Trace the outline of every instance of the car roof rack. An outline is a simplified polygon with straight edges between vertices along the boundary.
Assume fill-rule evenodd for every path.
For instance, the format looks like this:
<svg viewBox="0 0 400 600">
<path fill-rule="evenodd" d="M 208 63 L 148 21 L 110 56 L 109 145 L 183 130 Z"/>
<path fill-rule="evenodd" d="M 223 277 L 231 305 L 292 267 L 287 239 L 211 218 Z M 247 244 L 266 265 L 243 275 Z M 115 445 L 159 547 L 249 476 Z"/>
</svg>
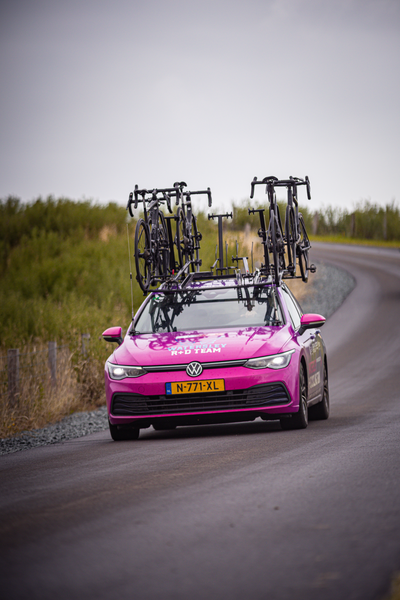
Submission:
<svg viewBox="0 0 400 600">
<path fill-rule="evenodd" d="M 302 216 L 298 209 L 298 187 L 305 186 L 308 198 L 311 198 L 309 178 L 301 179 L 294 176 L 284 180 L 269 176 L 259 180 L 255 177 L 252 181 L 250 198 L 253 198 L 256 186 L 263 185 L 269 201 L 269 211 L 263 208 L 248 208 L 248 214 L 258 214 L 260 221 L 258 233 L 263 249 L 264 261 L 259 268 L 253 269 L 253 242 L 251 252 L 251 269 L 248 256 L 239 256 L 239 247 L 236 241 L 236 256 L 232 256 L 233 265 L 228 262 L 228 245 L 223 238 L 223 219 L 233 219 L 233 213 L 208 214 L 208 220 L 217 220 L 218 234 L 214 263 L 209 270 L 200 271 L 202 261 L 199 257 L 201 234 L 197 229 L 197 218 L 192 212 L 191 195 L 208 195 L 208 206 L 212 203 L 210 188 L 192 192 L 185 189 L 187 185 L 184 181 L 174 183 L 171 187 L 156 189 L 140 189 L 136 184 L 134 192 L 130 194 L 127 208 L 131 216 L 141 201 L 143 205 L 144 217 L 137 220 L 135 234 L 135 259 L 138 282 L 144 293 L 164 292 L 187 288 L 201 282 L 219 280 L 235 282 L 235 285 L 248 286 L 282 285 L 284 279 L 301 278 L 305 283 L 308 279 L 308 274 L 316 271 L 315 266 L 308 263 L 308 252 L 311 247 Z M 287 204 L 285 216 L 285 226 L 283 229 L 274 188 L 287 188 Z M 175 215 L 165 217 L 160 209 L 161 204 L 166 204 L 171 214 L 171 198 L 175 198 L 175 203 L 178 207 Z M 176 236 L 172 231 L 172 221 L 176 222 Z M 264 214 L 270 215 L 268 224 Z M 300 274 L 296 273 L 299 266 Z"/>
</svg>

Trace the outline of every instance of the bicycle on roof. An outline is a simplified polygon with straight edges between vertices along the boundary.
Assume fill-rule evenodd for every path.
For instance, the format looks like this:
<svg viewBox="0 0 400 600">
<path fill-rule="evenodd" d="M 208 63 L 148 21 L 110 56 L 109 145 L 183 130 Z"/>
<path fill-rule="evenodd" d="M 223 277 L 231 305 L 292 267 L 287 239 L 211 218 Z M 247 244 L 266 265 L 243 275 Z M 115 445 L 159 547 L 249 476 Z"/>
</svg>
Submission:
<svg viewBox="0 0 400 600">
<path fill-rule="evenodd" d="M 286 208 L 285 223 L 285 233 L 288 257 L 288 271 L 291 276 L 296 277 L 296 257 L 300 268 L 301 277 L 304 282 L 307 282 L 309 271 L 315 272 L 315 265 L 309 265 L 309 252 L 311 245 L 307 234 L 303 216 L 299 211 L 297 186 L 305 185 L 308 199 L 311 199 L 310 181 L 307 175 L 304 180 L 299 178 L 291 177 L 287 180 L 282 180 L 278 185 L 286 185 L 287 189 L 287 198 L 288 204 Z"/>
<path fill-rule="evenodd" d="M 142 290 L 146 294 L 150 287 L 155 287 L 165 280 L 171 273 L 170 249 L 170 241 L 165 217 L 160 208 L 161 204 L 166 204 L 169 212 L 172 213 L 171 198 L 169 194 L 176 193 L 176 188 L 168 188 L 148 190 L 144 189 L 139 190 L 136 184 L 134 192 L 130 192 L 127 208 L 131 217 L 133 217 L 132 207 L 136 209 L 139 202 L 143 203 L 144 218 L 139 218 L 136 225 L 135 234 L 134 255 L 137 274 L 136 278 Z"/>
<path fill-rule="evenodd" d="M 283 231 L 279 208 L 276 200 L 275 185 L 279 180 L 273 176 L 269 176 L 260 181 L 255 176 L 251 184 L 251 191 L 250 198 L 254 198 L 254 189 L 257 184 L 265 185 L 269 203 L 269 223 L 267 229 L 264 214 L 264 209 L 249 209 L 247 213 L 251 214 L 258 213 L 260 220 L 260 228 L 257 234 L 261 237 L 264 250 L 264 263 L 261 268 L 261 274 L 266 275 L 271 275 L 276 285 L 279 285 L 281 275 L 286 271 L 285 256 L 285 239 Z M 272 256 L 272 261 L 270 258 L 270 253 Z"/>
<path fill-rule="evenodd" d="M 224 265 L 222 218 L 232 217 L 232 213 L 214 215 L 209 213 L 208 219 L 218 218 L 218 238 L 219 256 L 209 272 L 200 272 L 201 260 L 199 254 L 202 236 L 197 227 L 197 221 L 192 209 L 192 195 L 207 195 L 209 208 L 212 204 L 211 189 L 191 191 L 185 189 L 187 184 L 183 181 L 175 182 L 173 187 L 158 189 L 139 189 L 137 185 L 129 197 L 127 208 L 131 216 L 139 203 L 143 202 L 143 218 L 139 218 L 136 225 L 134 254 L 138 283 L 145 294 L 163 284 L 169 288 L 184 286 L 195 277 L 199 279 L 221 277 L 225 278 L 240 277 L 239 262 L 243 261 L 244 272 L 243 277 L 255 280 L 267 279 L 278 287 L 283 279 L 298 277 L 307 283 L 309 272 L 315 272 L 315 266 L 309 264 L 309 251 L 311 247 L 302 215 L 299 211 L 298 198 L 298 187 L 306 186 L 308 199 L 311 197 L 309 180 L 292 177 L 280 180 L 272 175 L 259 181 L 255 176 L 251 184 L 251 199 L 257 185 L 264 185 L 269 203 L 269 216 L 267 225 L 264 208 L 248 208 L 248 214 L 259 214 L 260 224 L 258 234 L 262 239 L 264 262 L 254 273 L 250 272 L 247 256 L 239 256 L 237 245 L 236 256 L 231 258 L 238 266 L 229 266 L 226 246 L 226 265 Z M 277 202 L 276 191 L 277 187 L 287 187 L 287 204 L 285 214 L 285 229 L 283 230 L 279 206 Z M 171 198 L 175 198 L 175 203 L 178 207 L 175 215 L 172 214 Z M 164 216 L 161 207 L 165 203 L 171 216 Z M 174 220 L 176 224 L 174 236 L 171 228 Z M 301 274 L 297 276 L 297 264 Z"/>
<path fill-rule="evenodd" d="M 264 214 L 264 209 L 249 209 L 249 214 L 259 213 L 260 227 L 258 234 L 262 239 L 264 250 L 264 264 L 261 269 L 262 274 L 271 275 L 278 286 L 281 277 L 297 277 L 297 261 L 300 269 L 300 276 L 304 283 L 308 281 L 309 272 L 315 272 L 315 266 L 309 264 L 309 251 L 311 247 L 302 214 L 298 211 L 298 186 L 306 185 L 307 195 L 311 200 L 310 184 L 308 176 L 303 179 L 292 177 L 283 181 L 271 176 L 259 181 L 256 177 L 252 180 L 250 197 L 253 198 L 255 185 L 265 184 L 269 202 L 269 223 L 267 229 Z M 275 191 L 275 187 L 287 187 L 287 204 L 285 216 L 285 231 L 283 232 L 281 219 Z"/>
<path fill-rule="evenodd" d="M 191 196 L 196 195 L 207 195 L 208 199 L 208 206 L 211 207 L 212 203 L 211 189 L 196 191 L 183 191 L 182 182 L 173 184 L 179 191 L 177 194 L 177 203 L 181 203 L 177 211 L 177 215 L 176 238 L 175 242 L 177 247 L 179 264 L 181 268 L 190 263 L 192 270 L 199 272 L 199 268 L 201 264 L 199 257 L 200 243 L 202 236 L 197 227 L 197 219 L 193 213 Z"/>
<path fill-rule="evenodd" d="M 201 234 L 197 228 L 197 221 L 192 211 L 191 196 L 203 194 L 208 195 L 208 205 L 212 204 L 211 190 L 191 191 L 185 191 L 186 183 L 182 181 L 174 183 L 173 187 L 152 190 L 135 188 L 134 192 L 130 192 L 127 208 L 131 217 L 139 202 L 143 202 L 143 218 L 138 219 L 135 230 L 135 246 L 134 255 L 137 274 L 136 278 L 143 292 L 147 294 L 149 289 L 167 281 L 178 282 L 187 272 L 191 268 L 193 272 L 199 272 L 201 261 L 199 257 Z M 178 208 L 177 213 L 173 216 L 171 200 L 174 196 Z M 171 216 L 165 216 L 160 207 L 165 203 Z M 176 233 L 173 237 L 171 223 L 174 219 L 176 223 Z M 175 260 L 175 246 L 177 251 L 177 260 Z"/>
</svg>

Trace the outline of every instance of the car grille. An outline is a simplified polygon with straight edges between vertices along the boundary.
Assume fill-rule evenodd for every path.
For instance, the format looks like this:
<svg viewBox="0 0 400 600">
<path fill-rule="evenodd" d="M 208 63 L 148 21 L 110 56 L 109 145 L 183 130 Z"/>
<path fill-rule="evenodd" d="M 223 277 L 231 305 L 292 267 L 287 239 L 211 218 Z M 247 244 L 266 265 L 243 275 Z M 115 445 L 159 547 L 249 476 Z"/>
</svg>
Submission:
<svg viewBox="0 0 400 600">
<path fill-rule="evenodd" d="M 184 394 L 172 396 L 145 396 L 138 394 L 115 394 L 113 397 L 111 413 L 115 416 L 145 416 L 163 414 L 194 413 L 222 410 L 245 409 L 286 404 L 291 401 L 285 386 L 279 383 L 255 386 L 244 390 L 238 390 L 219 392 L 212 394 Z"/>
<path fill-rule="evenodd" d="M 248 359 L 237 359 L 239 360 L 222 361 L 204 362 L 200 361 L 204 370 L 208 369 L 223 368 L 230 368 L 235 367 L 242 366 L 246 363 Z M 185 371 L 189 363 L 183 363 L 185 364 L 155 365 L 144 365 L 143 367 L 145 371 L 150 373 L 157 372 L 180 371 Z"/>
</svg>

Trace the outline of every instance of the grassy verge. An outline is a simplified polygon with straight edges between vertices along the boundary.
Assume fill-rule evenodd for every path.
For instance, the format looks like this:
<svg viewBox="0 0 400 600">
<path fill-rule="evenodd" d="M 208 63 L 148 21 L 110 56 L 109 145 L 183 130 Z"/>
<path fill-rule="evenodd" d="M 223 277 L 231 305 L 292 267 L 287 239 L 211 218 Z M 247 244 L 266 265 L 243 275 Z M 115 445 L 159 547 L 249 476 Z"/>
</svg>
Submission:
<svg viewBox="0 0 400 600">
<path fill-rule="evenodd" d="M 340 244 L 357 245 L 376 247 L 399 248 L 400 250 L 400 240 L 392 240 L 392 241 L 364 239 L 351 238 L 344 235 L 328 235 L 314 236 L 310 236 L 310 241 L 332 243 Z"/>
<path fill-rule="evenodd" d="M 18 393 L 11 399 L 6 394 L 1 398 L 0 407 L 0 437 L 4 438 L 16 435 L 20 432 L 39 428 L 58 421 L 64 417 L 77 411 L 92 410 L 104 404 L 103 365 L 97 360 L 79 355 L 74 355 L 66 346 L 60 349 L 57 354 L 56 385 L 52 381 L 47 358 L 47 347 L 38 346 L 27 348 L 21 356 L 21 369 Z"/>
</svg>

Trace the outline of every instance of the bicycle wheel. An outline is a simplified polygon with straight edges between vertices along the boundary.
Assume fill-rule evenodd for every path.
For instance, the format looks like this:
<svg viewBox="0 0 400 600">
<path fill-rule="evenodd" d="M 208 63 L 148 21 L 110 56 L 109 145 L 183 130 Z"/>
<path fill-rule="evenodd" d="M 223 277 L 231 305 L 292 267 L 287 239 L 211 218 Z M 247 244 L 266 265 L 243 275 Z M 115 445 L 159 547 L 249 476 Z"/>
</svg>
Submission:
<svg viewBox="0 0 400 600">
<path fill-rule="evenodd" d="M 285 231 L 286 243 L 288 259 L 288 270 L 290 275 L 295 276 L 296 274 L 296 237 L 295 218 L 295 214 L 294 210 L 292 206 L 287 206 L 286 210 L 285 221 Z"/>
<path fill-rule="evenodd" d="M 140 287 L 144 293 L 147 293 L 150 284 L 151 272 L 151 261 L 150 238 L 148 225 L 143 219 L 139 219 L 136 226 L 135 233 L 135 248 L 134 252 L 136 271 L 136 278 Z"/>
<path fill-rule="evenodd" d="M 192 254 L 193 260 L 198 261 L 199 259 L 200 241 L 202 236 L 200 232 L 198 232 L 197 225 L 197 221 L 196 217 L 192 214 L 191 223 L 191 229 L 190 236 L 191 234 Z M 192 271 L 199 271 L 199 264 L 192 264 Z"/>
<path fill-rule="evenodd" d="M 258 235 L 261 239 L 261 243 L 263 248 L 263 253 L 264 263 L 261 264 L 261 273 L 268 276 L 270 273 L 270 264 L 268 244 L 268 231 L 266 228 L 266 226 L 264 214 L 264 210 L 258 210 L 259 214 L 260 222 L 260 227 L 258 231 Z M 249 210 L 249 214 L 253 214 Z"/>
<path fill-rule="evenodd" d="M 151 281 L 151 285 L 157 285 L 157 278 L 163 280 L 168 277 L 169 271 L 169 261 L 170 255 L 167 226 L 164 215 L 161 211 L 158 211 L 158 223 L 157 227 L 149 218 L 150 233 L 150 237 L 156 249 L 154 259 L 155 260 L 153 281 Z"/>
<path fill-rule="evenodd" d="M 276 204 L 276 232 L 275 230 L 276 238 L 276 242 L 278 254 L 279 265 L 279 269 L 282 274 L 286 270 L 285 253 L 285 242 L 279 208 Z"/>
<path fill-rule="evenodd" d="M 309 250 L 311 246 L 306 230 L 304 220 L 301 213 L 299 213 L 299 226 L 300 240 L 297 246 L 297 253 L 301 276 L 303 282 L 307 282 L 309 273 Z"/>
<path fill-rule="evenodd" d="M 175 244 L 177 248 L 179 268 L 181 269 L 186 262 L 187 262 L 185 252 L 185 244 L 184 240 L 185 236 L 185 217 L 183 209 L 180 206 L 177 211 L 176 232 L 175 240 Z"/>
<path fill-rule="evenodd" d="M 275 285 L 279 286 L 279 276 L 280 270 L 279 266 L 280 264 L 278 250 L 277 246 L 276 231 L 276 225 L 275 216 L 273 212 L 271 214 L 269 227 L 268 232 L 269 234 L 270 248 L 272 255 L 272 259 L 273 272 L 272 274 Z"/>
<path fill-rule="evenodd" d="M 182 209 L 179 213 L 177 228 L 177 239 L 178 255 L 181 259 L 181 265 L 182 267 L 190 261 L 198 260 L 199 256 L 199 237 L 200 235 L 197 230 L 196 218 L 192 215 L 189 229 L 186 218 Z M 192 264 L 191 267 L 192 271 L 198 270 L 196 265 Z"/>
</svg>

